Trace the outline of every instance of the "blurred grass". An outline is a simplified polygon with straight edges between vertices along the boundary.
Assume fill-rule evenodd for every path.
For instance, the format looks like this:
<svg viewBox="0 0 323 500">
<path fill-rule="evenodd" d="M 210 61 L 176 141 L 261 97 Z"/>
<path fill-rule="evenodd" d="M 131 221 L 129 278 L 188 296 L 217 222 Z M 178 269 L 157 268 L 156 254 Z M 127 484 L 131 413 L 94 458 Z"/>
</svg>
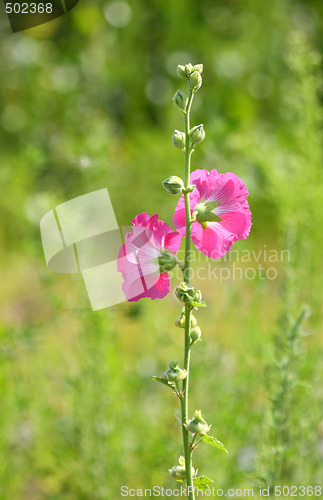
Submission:
<svg viewBox="0 0 323 500">
<path fill-rule="evenodd" d="M 120 225 L 127 225 L 138 212 L 157 213 L 170 224 L 175 201 L 161 189 L 161 181 L 169 175 L 182 173 L 182 157 L 170 144 L 171 130 L 183 126 L 170 98 L 182 82 L 176 78 L 176 65 L 190 61 L 205 64 L 204 83 L 196 102 L 193 122 L 204 123 L 208 138 L 194 154 L 194 168 L 232 170 L 244 178 L 250 192 L 253 225 L 250 237 L 233 248 L 240 251 L 289 250 L 292 261 L 272 264 L 261 255 L 264 267 L 277 267 L 278 279 L 197 280 L 210 307 L 197 313 L 204 337 L 194 350 L 192 370 L 191 409 L 200 408 L 230 452 L 226 457 L 207 447 L 197 451 L 196 466 L 222 488 L 241 488 L 259 484 L 258 475 L 269 473 L 275 445 L 270 441 L 270 402 L 277 387 L 275 368 L 277 334 L 285 335 L 279 319 L 283 313 L 293 319 L 304 302 L 313 310 L 306 324 L 293 373 L 298 385 L 285 412 L 291 436 L 284 458 L 286 466 L 282 484 L 316 485 L 322 477 L 322 288 L 321 284 L 322 212 L 322 59 L 322 4 L 318 1 L 297 2 L 277 0 L 270 2 L 198 1 L 169 3 L 159 1 L 141 2 L 118 2 L 121 19 L 113 15 L 112 2 L 83 2 L 67 15 L 42 27 L 13 35 L 4 14 L 0 22 L 0 84 L 1 284 L 0 384 L 1 388 L 0 467 L 0 500 L 77 500 L 119 498 L 122 484 L 137 488 L 172 484 L 166 470 L 175 464 L 181 451 L 180 429 L 174 417 L 178 404 L 163 387 L 156 387 L 148 377 L 162 374 L 170 359 L 181 359 L 183 338 L 174 325 L 179 309 L 173 294 L 158 303 L 146 299 L 136 304 L 123 304 L 92 313 L 80 276 L 52 274 L 45 266 L 39 233 L 39 220 L 48 210 L 68 199 L 107 186 Z M 212 263 L 202 259 L 202 266 L 233 269 L 233 262 Z M 251 263 L 239 263 L 244 269 L 258 265 L 254 256 Z"/>
</svg>

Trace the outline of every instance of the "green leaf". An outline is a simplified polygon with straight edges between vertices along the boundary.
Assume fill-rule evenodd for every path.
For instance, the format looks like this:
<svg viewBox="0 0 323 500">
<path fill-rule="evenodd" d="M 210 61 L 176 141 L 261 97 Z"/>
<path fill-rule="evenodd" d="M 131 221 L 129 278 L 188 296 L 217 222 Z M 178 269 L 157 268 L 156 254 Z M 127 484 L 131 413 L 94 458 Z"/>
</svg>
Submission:
<svg viewBox="0 0 323 500">
<path fill-rule="evenodd" d="M 207 305 L 204 301 L 200 301 L 198 302 L 192 301 L 191 304 L 195 307 L 200 307 L 204 308 L 208 306 Z"/>
<path fill-rule="evenodd" d="M 165 379 L 166 378 L 152 376 L 151 378 L 156 381 L 162 383 L 164 385 L 169 387 L 173 390 L 175 390 L 175 388 L 174 384 L 171 383 Z"/>
<path fill-rule="evenodd" d="M 213 481 L 205 476 L 200 476 L 202 477 L 196 477 L 193 479 L 193 483 L 194 487 L 198 488 L 204 491 L 205 491 L 209 489 L 209 484 L 213 483 Z"/>
<path fill-rule="evenodd" d="M 228 452 L 222 443 L 215 438 L 211 436 L 206 435 L 202 435 L 201 438 L 203 441 L 219 449 L 220 450 L 225 452 L 228 453 Z"/>
</svg>

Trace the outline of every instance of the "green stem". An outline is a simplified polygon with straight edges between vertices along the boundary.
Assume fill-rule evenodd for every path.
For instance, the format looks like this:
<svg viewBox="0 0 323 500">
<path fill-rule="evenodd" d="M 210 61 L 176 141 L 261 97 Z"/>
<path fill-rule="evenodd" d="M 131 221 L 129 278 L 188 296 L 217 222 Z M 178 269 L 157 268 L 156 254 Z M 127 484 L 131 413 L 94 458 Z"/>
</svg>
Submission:
<svg viewBox="0 0 323 500">
<path fill-rule="evenodd" d="M 188 407 L 189 385 L 190 351 L 191 351 L 190 340 L 190 328 L 191 308 L 190 304 L 185 304 L 185 334 L 184 357 L 184 368 L 187 372 L 187 376 L 183 381 L 183 397 L 181 400 L 183 439 L 184 454 L 186 467 L 186 480 L 188 491 L 188 496 L 189 500 L 194 500 L 195 496 L 193 490 L 192 463 L 192 455 L 189 448 L 189 437 L 188 432 L 184 426 L 188 423 Z M 190 128 L 190 113 L 192 102 L 194 95 L 194 91 L 190 89 L 189 97 L 187 107 L 184 113 L 185 139 L 184 174 L 184 180 L 185 188 L 189 186 L 191 154 L 191 147 L 189 134 Z M 190 263 L 191 241 L 191 217 L 189 192 L 184 194 L 185 205 L 186 227 L 185 252 L 185 259 L 183 272 L 184 280 L 188 285 L 190 282 Z"/>
</svg>

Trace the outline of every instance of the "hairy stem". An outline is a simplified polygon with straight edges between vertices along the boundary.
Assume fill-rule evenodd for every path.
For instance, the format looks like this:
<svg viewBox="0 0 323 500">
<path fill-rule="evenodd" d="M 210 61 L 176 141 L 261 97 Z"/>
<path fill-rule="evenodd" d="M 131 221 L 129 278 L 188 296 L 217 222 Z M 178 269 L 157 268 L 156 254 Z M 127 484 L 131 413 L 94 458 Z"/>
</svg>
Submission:
<svg viewBox="0 0 323 500">
<path fill-rule="evenodd" d="M 183 443 L 186 468 L 186 480 L 188 491 L 188 496 L 189 500 L 194 500 L 192 469 L 192 454 L 189 448 L 189 437 L 188 432 L 184 426 L 188 421 L 188 407 L 189 385 L 190 351 L 191 351 L 190 340 L 191 304 L 185 304 L 185 334 L 184 357 L 184 368 L 187 372 L 187 376 L 183 381 L 183 398 L 181 399 L 182 421 Z M 194 95 L 194 91 L 190 89 L 189 98 L 186 110 L 184 113 L 185 139 L 184 174 L 184 180 L 185 188 L 189 186 L 191 154 L 191 147 L 189 134 L 190 128 L 190 113 L 192 102 Z M 185 205 L 186 227 L 185 252 L 185 259 L 183 272 L 184 280 L 188 285 L 190 282 L 190 271 L 191 227 L 191 216 L 189 192 L 184 194 Z"/>
</svg>

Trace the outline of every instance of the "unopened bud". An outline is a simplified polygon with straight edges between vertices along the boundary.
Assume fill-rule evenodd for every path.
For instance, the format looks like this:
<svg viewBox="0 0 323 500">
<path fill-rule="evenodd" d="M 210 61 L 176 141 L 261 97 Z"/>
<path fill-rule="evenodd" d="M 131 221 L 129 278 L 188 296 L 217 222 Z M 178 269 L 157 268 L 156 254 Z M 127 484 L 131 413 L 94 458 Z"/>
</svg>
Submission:
<svg viewBox="0 0 323 500">
<path fill-rule="evenodd" d="M 201 330 L 199 326 L 195 326 L 191 331 L 190 333 L 190 337 L 192 342 L 196 342 L 200 340 L 201 336 Z"/>
<path fill-rule="evenodd" d="M 185 315 L 182 315 L 175 320 L 175 325 L 179 328 L 180 328 L 184 329 L 185 327 Z"/>
<path fill-rule="evenodd" d="M 181 193 L 184 186 L 183 180 L 177 176 L 171 176 L 162 182 L 163 185 L 167 192 L 171 194 L 177 194 Z"/>
<path fill-rule="evenodd" d="M 158 258 L 159 267 L 160 273 L 167 272 L 171 271 L 176 266 L 177 262 L 177 260 L 175 254 L 170 250 L 166 249 L 162 248 L 164 249 L 161 249 L 161 254 Z"/>
<path fill-rule="evenodd" d="M 178 65 L 177 68 L 177 75 L 182 78 L 185 78 L 187 76 L 185 70 L 185 66 L 181 65 Z"/>
<path fill-rule="evenodd" d="M 201 412 L 202 411 L 195 411 L 194 415 L 193 417 L 185 427 L 187 431 L 191 432 L 194 434 L 200 434 L 205 435 L 210 429 L 211 428 L 203 418 Z"/>
<path fill-rule="evenodd" d="M 186 283 L 182 283 L 176 288 L 175 293 L 176 297 L 182 302 L 186 303 L 195 302 L 200 302 L 202 296 L 201 292 L 192 286 L 191 286 Z"/>
<path fill-rule="evenodd" d="M 176 129 L 172 137 L 172 142 L 175 147 L 179 149 L 183 149 L 185 146 L 185 133 L 177 130 Z"/>
<path fill-rule="evenodd" d="M 171 361 L 169 364 L 169 368 L 165 374 L 166 379 L 172 382 L 177 382 L 186 378 L 187 374 L 186 370 L 179 368 L 178 363 L 178 362 Z"/>
<path fill-rule="evenodd" d="M 191 74 L 194 70 L 194 68 L 192 64 L 190 63 L 188 63 L 185 67 L 185 72 L 186 76 L 190 76 Z"/>
<path fill-rule="evenodd" d="M 193 145 L 197 144 L 201 142 L 205 139 L 205 130 L 204 132 L 203 124 L 201 124 L 194 127 L 190 130 L 190 138 Z"/>
<path fill-rule="evenodd" d="M 186 478 L 186 473 L 185 460 L 183 456 L 182 455 L 179 459 L 179 464 L 171 469 L 169 469 L 170 475 L 176 479 L 181 480 Z M 192 477 L 195 477 L 196 473 L 195 469 L 192 467 L 191 469 L 192 473 Z"/>
<path fill-rule="evenodd" d="M 181 285 L 176 288 L 175 293 L 176 297 L 182 302 L 187 303 L 196 302 L 200 302 L 202 297 L 201 291 L 191 286 L 187 285 L 184 281 Z"/>
<path fill-rule="evenodd" d="M 183 310 L 179 318 L 176 319 L 175 324 L 177 327 L 182 328 L 183 328 L 184 330 L 186 321 L 185 312 L 185 308 L 183 308 Z M 191 312 L 190 317 L 190 326 L 191 328 L 195 328 L 197 325 L 197 321 L 194 315 Z"/>
<path fill-rule="evenodd" d="M 196 64 L 198 65 L 194 65 L 193 70 L 199 72 L 201 75 L 203 71 L 203 64 Z"/>
<path fill-rule="evenodd" d="M 201 87 L 202 83 L 202 79 L 201 75 L 199 71 L 193 71 L 189 76 L 189 82 L 191 89 L 197 90 Z"/>
<path fill-rule="evenodd" d="M 193 184 L 188 186 L 187 186 L 186 190 L 185 188 L 186 193 L 191 193 L 195 190 L 196 186 Z"/>
<path fill-rule="evenodd" d="M 185 111 L 186 107 L 188 100 L 184 93 L 179 90 L 177 90 L 173 98 L 173 100 L 174 104 L 180 109 Z"/>
</svg>

